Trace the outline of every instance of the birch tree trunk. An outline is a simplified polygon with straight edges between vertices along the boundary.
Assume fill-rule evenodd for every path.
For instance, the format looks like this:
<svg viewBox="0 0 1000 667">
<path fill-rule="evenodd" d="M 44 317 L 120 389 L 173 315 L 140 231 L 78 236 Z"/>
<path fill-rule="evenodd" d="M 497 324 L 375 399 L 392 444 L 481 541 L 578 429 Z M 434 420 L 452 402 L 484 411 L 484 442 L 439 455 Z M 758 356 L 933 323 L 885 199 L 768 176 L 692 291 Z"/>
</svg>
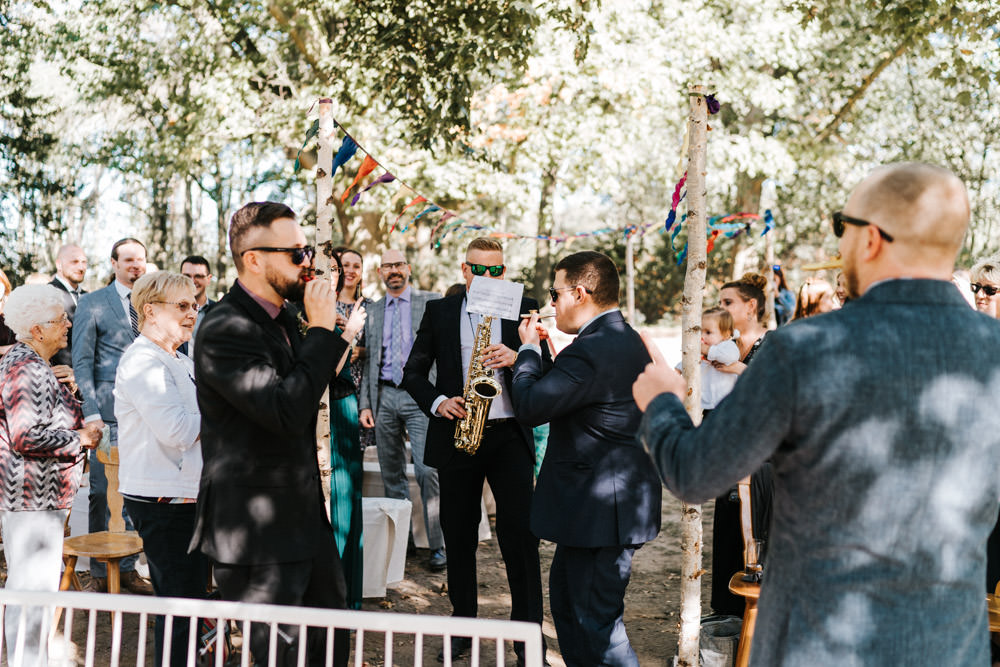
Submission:
<svg viewBox="0 0 1000 667">
<path fill-rule="evenodd" d="M 700 361 L 701 318 L 707 261 L 706 171 L 707 109 L 704 86 L 694 85 L 689 88 L 690 111 L 688 129 L 690 141 L 687 174 L 687 238 L 688 248 L 682 306 L 682 354 L 683 374 L 688 387 L 685 406 L 694 424 L 699 424 L 702 416 L 701 403 Z M 682 667 L 697 667 L 699 663 L 699 645 L 701 606 L 702 552 L 703 528 L 701 506 L 682 504 L 681 624 L 678 647 L 678 664 Z"/>
<path fill-rule="evenodd" d="M 318 135 L 319 147 L 316 174 L 317 197 L 316 202 L 316 231 L 315 240 L 318 251 L 315 260 L 317 279 L 330 280 L 334 283 L 330 269 L 333 251 L 332 236 L 332 221 L 334 210 L 332 175 L 330 171 L 333 161 L 333 136 L 335 132 L 331 99 L 324 98 L 319 101 L 319 131 Z M 327 513 L 330 514 L 330 488 L 332 471 L 330 465 L 330 399 L 328 385 L 321 400 L 316 429 L 316 447 L 323 492 Z"/>
</svg>

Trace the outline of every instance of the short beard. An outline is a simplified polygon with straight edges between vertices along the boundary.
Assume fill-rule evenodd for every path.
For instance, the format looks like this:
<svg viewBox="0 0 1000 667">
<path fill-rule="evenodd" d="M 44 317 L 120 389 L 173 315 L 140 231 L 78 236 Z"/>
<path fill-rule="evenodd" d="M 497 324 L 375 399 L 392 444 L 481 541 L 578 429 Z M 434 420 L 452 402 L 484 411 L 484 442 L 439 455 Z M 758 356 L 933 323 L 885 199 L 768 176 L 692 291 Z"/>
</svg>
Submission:
<svg viewBox="0 0 1000 667">
<path fill-rule="evenodd" d="M 845 288 L 849 299 L 855 299 L 860 298 L 858 277 L 853 265 L 849 266 L 845 263 L 843 270 L 843 274 L 845 281 Z"/>
<path fill-rule="evenodd" d="M 304 298 L 305 283 L 300 280 L 298 276 L 293 280 L 286 279 L 268 266 L 265 269 L 265 277 L 272 288 L 278 295 L 287 300 L 293 302 L 301 302 Z"/>
</svg>

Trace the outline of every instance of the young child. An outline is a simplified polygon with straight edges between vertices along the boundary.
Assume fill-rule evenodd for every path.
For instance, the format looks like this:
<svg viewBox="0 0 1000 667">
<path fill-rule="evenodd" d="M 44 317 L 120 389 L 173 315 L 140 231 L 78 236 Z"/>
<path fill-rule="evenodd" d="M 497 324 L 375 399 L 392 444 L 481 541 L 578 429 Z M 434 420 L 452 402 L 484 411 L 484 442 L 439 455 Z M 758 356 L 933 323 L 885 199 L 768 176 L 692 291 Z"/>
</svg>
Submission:
<svg viewBox="0 0 1000 667">
<path fill-rule="evenodd" d="M 701 406 L 704 411 L 713 410 L 733 388 L 739 375 L 718 370 L 715 365 L 728 365 L 739 360 L 740 356 L 739 349 L 733 338 L 735 333 L 733 319 L 729 312 L 719 306 L 704 311 L 701 324 L 701 349 L 703 357 L 701 364 Z"/>
</svg>

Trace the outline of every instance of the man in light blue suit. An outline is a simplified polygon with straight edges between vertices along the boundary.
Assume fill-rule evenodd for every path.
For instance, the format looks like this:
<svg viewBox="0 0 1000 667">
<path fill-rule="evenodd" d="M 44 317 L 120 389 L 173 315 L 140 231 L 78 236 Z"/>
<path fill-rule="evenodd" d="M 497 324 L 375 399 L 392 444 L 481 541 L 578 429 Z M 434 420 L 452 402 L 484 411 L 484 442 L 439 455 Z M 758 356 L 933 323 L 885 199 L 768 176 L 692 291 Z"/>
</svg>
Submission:
<svg viewBox="0 0 1000 667">
<path fill-rule="evenodd" d="M 129 299 L 133 283 L 146 272 L 146 248 L 141 242 L 133 238 L 124 238 L 114 244 L 111 253 L 111 263 L 115 278 L 109 286 L 81 297 L 74 317 L 72 358 L 75 377 L 82 396 L 85 423 L 97 423 L 98 427 L 110 426 L 112 446 L 117 446 L 117 425 L 114 410 L 113 392 L 117 367 L 122 354 L 138 335 L 137 317 Z M 90 452 L 89 532 L 107 531 L 109 516 L 107 501 L 107 481 L 102 463 L 96 459 L 95 449 Z M 134 572 L 135 557 L 121 561 L 121 587 L 132 593 L 152 594 L 152 587 Z M 106 591 L 106 565 L 91 559 L 91 580 L 87 590 Z M 130 518 L 125 514 L 127 529 L 132 529 Z"/>
<path fill-rule="evenodd" d="M 996 521 L 1000 492 L 1000 322 L 970 308 L 950 279 L 969 221 L 969 202 L 962 181 L 938 166 L 908 163 L 879 168 L 852 192 L 843 211 L 832 215 L 850 300 L 841 310 L 790 323 L 771 333 L 733 391 L 697 429 L 680 403 L 686 384 L 649 343 L 654 362 L 638 378 L 632 392 L 645 415 L 638 435 L 653 456 L 666 487 L 688 503 L 708 501 L 770 459 L 774 473 L 774 502 L 770 540 L 750 658 L 751 666 L 990 665 L 985 595 L 986 541 Z M 733 572 L 713 572 L 728 579 Z"/>
</svg>

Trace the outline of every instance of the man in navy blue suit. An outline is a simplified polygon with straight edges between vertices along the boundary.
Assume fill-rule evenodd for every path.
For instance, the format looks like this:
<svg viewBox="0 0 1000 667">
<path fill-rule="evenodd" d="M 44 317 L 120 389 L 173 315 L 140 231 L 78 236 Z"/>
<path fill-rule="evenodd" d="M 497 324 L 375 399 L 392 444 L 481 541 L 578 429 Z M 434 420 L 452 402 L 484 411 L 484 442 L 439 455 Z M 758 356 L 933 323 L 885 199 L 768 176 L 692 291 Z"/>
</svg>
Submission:
<svg viewBox="0 0 1000 667">
<path fill-rule="evenodd" d="M 553 365 L 547 369 L 541 354 L 537 313 L 523 321 L 518 331 L 522 342 L 515 365 L 512 395 L 517 420 L 529 427 L 550 422 L 549 441 L 531 505 L 530 524 L 533 534 L 557 544 L 550 570 L 550 605 L 562 655 L 567 666 L 639 665 L 623 624 L 624 598 L 635 550 L 657 535 L 660 525 L 661 489 L 654 465 L 635 438 L 642 416 L 633 398 L 631 385 L 650 359 L 639 334 L 626 323 L 618 305 L 620 279 L 613 261 L 601 252 L 587 251 L 566 256 L 557 264 L 553 287 L 549 289 L 556 315 L 556 327 L 578 337 L 558 354 Z"/>
</svg>

